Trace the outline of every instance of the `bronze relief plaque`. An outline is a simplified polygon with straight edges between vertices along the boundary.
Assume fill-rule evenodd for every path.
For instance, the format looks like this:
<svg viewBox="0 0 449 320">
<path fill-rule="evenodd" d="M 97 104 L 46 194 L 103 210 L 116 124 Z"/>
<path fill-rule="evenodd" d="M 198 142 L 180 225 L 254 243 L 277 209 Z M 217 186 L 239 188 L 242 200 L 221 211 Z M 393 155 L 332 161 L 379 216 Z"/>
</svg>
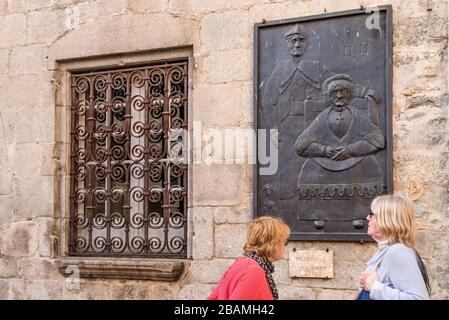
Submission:
<svg viewBox="0 0 449 320">
<path fill-rule="evenodd" d="M 256 24 L 254 31 L 255 44 L 254 63 L 255 127 L 266 134 L 266 148 L 271 158 L 277 156 L 277 171 L 268 174 L 263 172 L 264 164 L 258 163 L 255 167 L 254 190 L 255 194 L 254 215 L 280 216 L 292 229 L 292 239 L 303 240 L 358 241 L 368 240 L 366 217 L 370 211 L 370 203 L 377 195 L 392 193 L 391 80 L 391 51 L 392 31 L 391 6 L 383 6 L 368 10 L 362 9 Z M 259 130 L 259 150 L 261 145 Z"/>
</svg>

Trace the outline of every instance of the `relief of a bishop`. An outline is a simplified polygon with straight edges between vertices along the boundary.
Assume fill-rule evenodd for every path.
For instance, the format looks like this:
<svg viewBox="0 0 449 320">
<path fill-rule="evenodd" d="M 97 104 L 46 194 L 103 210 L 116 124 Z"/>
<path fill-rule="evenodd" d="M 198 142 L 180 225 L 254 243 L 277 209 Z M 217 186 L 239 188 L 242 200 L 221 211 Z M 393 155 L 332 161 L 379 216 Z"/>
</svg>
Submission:
<svg viewBox="0 0 449 320">
<path fill-rule="evenodd" d="M 295 150 L 298 155 L 307 158 L 300 172 L 297 190 L 300 198 L 319 198 L 323 199 L 340 198 L 369 198 L 383 193 L 385 187 L 383 180 L 383 171 L 374 155 L 379 151 L 385 148 L 385 138 L 381 130 L 368 117 L 364 112 L 350 104 L 354 96 L 356 85 L 352 78 L 345 74 L 338 74 L 327 79 L 323 84 L 323 92 L 327 97 L 328 107 L 320 113 L 298 138 L 295 144 Z"/>
</svg>

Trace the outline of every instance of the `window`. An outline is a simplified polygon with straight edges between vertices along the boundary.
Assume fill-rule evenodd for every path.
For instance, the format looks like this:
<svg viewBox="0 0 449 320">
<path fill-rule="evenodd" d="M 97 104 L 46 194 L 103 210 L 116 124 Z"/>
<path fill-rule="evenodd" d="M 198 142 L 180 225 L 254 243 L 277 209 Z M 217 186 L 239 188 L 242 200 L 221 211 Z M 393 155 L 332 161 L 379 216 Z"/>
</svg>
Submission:
<svg viewBox="0 0 449 320">
<path fill-rule="evenodd" d="M 133 68 L 93 72 L 75 73 L 71 74 L 71 129 L 69 251 L 70 256 L 97 256 L 186 258 L 187 254 L 187 162 L 182 160 L 187 127 L 187 83 L 188 79 L 187 60 Z"/>
</svg>

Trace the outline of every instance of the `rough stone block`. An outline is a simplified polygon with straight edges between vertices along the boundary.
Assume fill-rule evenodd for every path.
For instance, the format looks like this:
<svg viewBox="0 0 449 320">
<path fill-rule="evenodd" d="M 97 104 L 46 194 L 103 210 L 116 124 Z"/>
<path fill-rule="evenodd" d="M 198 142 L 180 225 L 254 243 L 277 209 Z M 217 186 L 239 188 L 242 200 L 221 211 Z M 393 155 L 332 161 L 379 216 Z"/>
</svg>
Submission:
<svg viewBox="0 0 449 320">
<path fill-rule="evenodd" d="M 0 49 L 0 76 L 7 75 L 8 71 L 9 59 L 10 51 L 6 49 Z"/>
<path fill-rule="evenodd" d="M 162 284 L 153 284 L 149 283 L 141 284 L 128 283 L 126 284 L 112 284 L 112 299 L 123 300 L 172 300 L 176 295 L 176 288 L 174 285 Z"/>
<path fill-rule="evenodd" d="M 268 21 L 273 20 L 281 19 L 292 18 L 300 16 L 306 16 L 311 13 L 311 8 L 310 1 L 295 1 L 294 3 L 290 2 L 269 3 L 257 5 L 255 5 L 249 8 L 249 13 L 250 21 L 254 23 L 260 22 L 264 19 Z M 314 6 L 318 7 L 315 2 Z M 323 9 L 319 12 L 322 13 Z M 328 12 L 332 12 L 329 9 Z"/>
<path fill-rule="evenodd" d="M 253 119 L 254 114 L 253 111 L 254 111 L 253 106 L 253 83 L 250 81 L 244 81 L 242 85 L 242 103 L 243 115 L 244 123 L 246 123 L 252 125 L 254 120 Z"/>
<path fill-rule="evenodd" d="M 26 16 L 22 14 L 14 15 L 0 16 L 0 48 L 10 48 L 17 45 L 21 45 L 25 44 L 26 40 L 26 33 L 27 23 Z"/>
<path fill-rule="evenodd" d="M 41 219 L 37 219 L 39 223 L 39 255 L 42 257 L 52 257 L 54 252 L 53 239 L 52 235 L 53 219 L 51 218 L 43 218 Z"/>
<path fill-rule="evenodd" d="M 259 6 L 263 3 L 266 3 L 272 1 L 270 0 L 241 0 L 237 1 L 233 0 L 226 0 L 226 7 L 228 8 L 237 9 L 241 8 L 242 9 L 248 9 L 255 6 Z"/>
<path fill-rule="evenodd" d="M 226 8 L 226 4 L 227 0 L 210 0 L 206 1 L 198 0 L 192 0 L 190 1 L 192 10 L 195 14 L 199 15 L 203 15 L 222 10 Z"/>
<path fill-rule="evenodd" d="M 405 19 L 423 16 L 426 15 L 427 9 L 426 5 L 426 1 L 410 1 L 406 3 L 400 1 L 396 1 L 392 3 L 394 12 L 396 12 L 396 19 Z M 432 9 L 435 10 L 436 8 L 434 4 L 432 4 Z"/>
<path fill-rule="evenodd" d="M 62 35 L 67 31 L 69 26 L 68 19 L 71 19 L 70 14 L 64 10 L 46 10 L 44 11 L 40 11 L 32 12 L 28 14 L 28 25 L 27 42 L 31 44 L 34 43 L 45 43 L 49 45 L 53 43 L 58 37 Z"/>
<path fill-rule="evenodd" d="M 14 13 L 22 13 L 51 7 L 55 5 L 56 4 L 61 5 L 65 4 L 71 0 L 7 0 L 8 2 L 8 6 L 9 12 Z"/>
<path fill-rule="evenodd" d="M 214 216 L 214 220 L 216 224 L 235 223 L 240 224 L 249 222 L 253 218 L 251 210 L 247 208 L 225 207 L 220 208 L 216 208 Z"/>
<path fill-rule="evenodd" d="M 196 187 L 193 191 L 194 200 L 193 198 L 194 205 L 207 206 L 213 206 L 240 205 L 242 194 L 241 177 L 242 171 L 240 165 L 193 165 L 193 181 L 197 181 L 201 183 L 196 183 Z"/>
<path fill-rule="evenodd" d="M 8 171 L 6 167 L 0 167 L 0 178 L 1 176 L 0 183 L 0 195 L 8 195 L 12 193 L 12 172 Z"/>
<path fill-rule="evenodd" d="M 13 157 L 12 161 L 14 168 L 14 176 L 20 179 L 25 178 L 30 178 L 34 177 L 38 175 L 40 170 L 40 145 L 35 143 L 26 143 L 24 144 L 17 144 L 12 146 L 13 150 Z"/>
<path fill-rule="evenodd" d="M 53 281 L 27 281 L 26 286 L 25 298 L 28 300 L 57 300 L 61 299 L 62 295 L 62 286 L 61 282 Z"/>
<path fill-rule="evenodd" d="M 169 0 L 168 5 L 168 12 L 174 14 L 186 15 L 190 15 L 192 14 L 191 1 L 189 0 Z"/>
<path fill-rule="evenodd" d="M 80 3 L 77 8 L 79 9 L 79 14 L 80 24 L 87 24 L 96 23 L 100 19 L 105 17 L 109 17 L 119 15 L 124 13 L 126 9 L 126 0 L 117 0 L 113 1 L 107 0 L 100 0 L 95 2 L 90 2 Z M 134 4 L 134 1 L 130 2 Z"/>
<path fill-rule="evenodd" d="M 0 278 L 0 299 L 3 300 L 8 300 L 9 298 L 10 293 L 9 292 L 9 287 L 10 283 L 8 281 L 2 280 Z"/>
<path fill-rule="evenodd" d="M 55 137 L 54 132 L 54 112 L 52 108 L 31 108 L 27 110 L 16 111 L 12 118 L 12 131 L 15 142 L 19 143 L 46 142 L 53 142 Z"/>
<path fill-rule="evenodd" d="M 40 175 L 43 176 L 53 176 L 55 173 L 55 161 L 53 158 L 53 152 L 55 144 L 51 143 L 49 144 L 41 144 L 40 154 L 40 158 L 39 161 L 41 165 L 40 168 Z"/>
<path fill-rule="evenodd" d="M 132 11 L 134 13 L 142 13 L 161 12 L 167 10 L 169 2 L 165 0 L 128 0 L 128 9 Z M 184 0 L 183 2 L 188 2 Z"/>
<path fill-rule="evenodd" d="M 9 63 L 9 75 L 23 75 L 38 74 L 46 71 L 46 55 L 47 47 L 40 45 L 36 45 L 34 46 L 16 47 L 11 51 Z"/>
<path fill-rule="evenodd" d="M 8 10 L 10 13 L 25 13 L 27 10 L 27 4 L 26 6 L 27 0 L 6 0 L 7 4 Z"/>
<path fill-rule="evenodd" d="M 204 165 L 219 164 L 232 164 L 236 163 L 235 155 L 236 148 L 235 144 L 236 138 L 234 137 L 238 135 L 238 129 L 230 128 L 208 128 L 201 131 L 201 143 L 196 144 L 194 149 L 195 159 L 194 157 L 195 164 L 200 163 Z M 200 131 L 195 131 L 194 135 L 194 139 L 198 139 L 200 135 L 195 133 Z M 197 150 L 201 150 L 201 156 L 196 155 Z M 200 122 L 203 124 L 208 123 L 205 121 Z M 215 118 L 213 116 L 209 118 Z"/>
<path fill-rule="evenodd" d="M 11 219 L 14 213 L 14 209 L 13 196 L 11 195 L 1 195 L 0 193 L 0 224 L 4 223 L 8 221 Z"/>
<path fill-rule="evenodd" d="M 241 98 L 242 91 L 239 83 L 227 83 L 226 84 L 214 85 L 201 85 L 194 88 L 193 93 L 194 108 L 193 109 L 193 119 L 196 121 L 201 121 L 201 124 L 204 130 L 211 127 L 228 128 L 238 126 L 242 121 Z"/>
<path fill-rule="evenodd" d="M 62 298 L 68 300 L 106 300 L 111 299 L 110 290 L 111 284 L 105 281 L 99 282 L 88 280 L 81 279 L 79 283 L 79 289 L 73 288 L 71 283 L 66 278 L 66 282 L 63 286 Z"/>
<path fill-rule="evenodd" d="M 43 280 L 50 279 L 57 276 L 57 268 L 54 261 L 48 259 L 36 258 L 26 258 L 18 260 L 17 264 L 19 276 L 24 279 L 29 280 Z"/>
<path fill-rule="evenodd" d="M 23 280 L 19 279 L 0 279 L 0 300 L 16 300 L 23 299 L 24 297 L 25 287 L 25 283 Z"/>
<path fill-rule="evenodd" d="M 245 163 L 244 168 L 244 172 L 245 170 L 244 178 L 242 181 L 244 188 L 245 195 L 244 196 L 243 203 L 242 205 L 247 207 L 248 209 L 252 211 L 253 205 L 253 174 L 254 168 L 250 161 Z M 252 157 L 257 159 L 257 156 Z"/>
<path fill-rule="evenodd" d="M 0 257 L 0 278 L 11 278 L 16 277 L 18 273 L 17 270 L 17 263 L 16 259 L 9 257 Z"/>
<path fill-rule="evenodd" d="M 116 53 L 176 47 L 181 46 L 192 45 L 195 33 L 194 22 L 191 20 L 166 14 L 152 14 L 151 16 L 147 15 L 120 15 L 111 17 L 107 17 L 92 24 L 84 24 L 59 39 L 49 49 L 49 63 L 53 63 L 56 60 L 87 57 L 91 56 Z M 164 29 L 164 36 L 159 32 L 152 32 L 155 30 L 160 30 L 162 25 Z M 131 31 L 134 36 L 129 36 Z"/>
<path fill-rule="evenodd" d="M 205 300 L 212 292 L 215 287 L 215 285 L 207 285 L 201 284 L 203 285 L 187 285 L 182 288 L 181 289 L 178 294 L 177 297 L 178 300 Z"/>
<path fill-rule="evenodd" d="M 395 159 L 397 174 L 402 176 L 404 181 L 411 179 L 416 181 L 420 181 L 423 185 L 432 184 L 438 185 L 446 187 L 448 185 L 449 177 L 444 164 L 446 160 L 443 160 L 436 154 L 418 150 L 409 151 L 410 149 L 406 150 L 403 150 L 397 153 Z M 412 171 L 414 175 L 410 175 Z"/>
<path fill-rule="evenodd" d="M 251 49 L 239 49 L 235 50 L 213 51 L 204 59 L 204 69 L 206 72 L 205 80 L 209 83 L 224 83 L 234 81 L 247 81 L 251 79 L 252 75 L 252 54 Z"/>
<path fill-rule="evenodd" d="M 227 11 L 219 13 L 213 13 L 204 17 L 201 22 L 201 40 L 205 50 L 214 51 L 229 49 L 233 49 L 249 47 L 250 41 L 251 41 L 250 36 L 251 24 L 249 23 L 248 12 L 241 10 L 236 10 L 234 11 Z"/>
<path fill-rule="evenodd" d="M 194 233 L 192 241 L 193 242 L 192 255 L 194 259 L 212 259 L 214 250 L 213 243 L 213 208 L 194 208 L 190 211 L 193 212 L 193 225 Z"/>
<path fill-rule="evenodd" d="M 214 215 L 214 222 L 217 224 L 223 224 L 228 223 L 228 208 L 226 207 L 216 208 Z"/>
<path fill-rule="evenodd" d="M 299 287 L 291 286 L 277 286 L 279 294 L 279 299 L 282 300 L 314 300 L 315 298 L 315 292 L 310 288 Z"/>
<path fill-rule="evenodd" d="M 54 178 L 50 176 L 43 177 L 42 176 L 24 180 L 15 180 L 15 203 L 16 207 L 15 216 L 23 218 L 38 217 L 50 217 L 53 213 L 53 182 Z"/>
<path fill-rule="evenodd" d="M 252 189 L 252 185 L 251 184 L 251 189 L 245 190 L 242 201 L 242 208 L 244 208 L 244 210 L 248 210 L 251 215 L 253 214 L 254 196 Z M 249 173 L 248 169 L 249 166 L 246 166 L 247 171 L 247 175 Z M 250 173 L 251 175 L 252 173 L 252 172 Z"/>
<path fill-rule="evenodd" d="M 401 120 L 397 123 L 402 127 L 397 132 L 398 138 L 400 137 L 395 151 L 398 153 L 409 148 L 416 148 L 418 146 L 429 151 L 435 148 L 439 148 L 442 144 L 445 138 L 445 134 L 446 116 L 442 110 L 434 107 L 435 103 L 439 98 L 437 97 L 432 97 L 428 94 L 424 94 L 417 99 L 422 100 L 425 105 L 418 106 L 407 110 L 401 115 Z M 421 135 L 410 127 L 413 122 L 413 126 L 422 128 Z M 406 130 L 406 135 L 404 134 Z"/>
<path fill-rule="evenodd" d="M 53 89 L 51 81 L 47 75 L 38 76 L 36 75 L 28 75 L 26 76 L 21 76 L 5 78 L 0 78 L 0 104 L 4 109 L 1 113 L 10 112 L 17 112 L 17 114 L 10 114 L 10 116 L 14 116 L 13 122 L 3 119 L 5 128 L 6 131 L 9 126 L 22 123 L 18 117 L 24 117 L 26 122 L 31 117 L 39 117 L 40 113 L 50 112 L 44 115 L 49 123 L 51 122 L 54 117 L 54 112 L 53 108 L 49 109 L 33 110 L 32 107 L 50 107 L 54 101 L 53 93 Z M 7 114 L 2 114 L 6 117 Z M 41 117 L 39 120 L 43 120 Z"/>
<path fill-rule="evenodd" d="M 325 289 L 323 290 L 319 290 L 317 296 L 316 300 L 354 300 L 357 295 L 358 291 L 356 290 L 339 290 Z"/>
<path fill-rule="evenodd" d="M 8 14 L 8 5 L 7 0 L 0 0 L 0 16 L 4 16 Z"/>
<path fill-rule="evenodd" d="M 5 230 L 10 226 L 11 222 L 14 212 L 14 203 L 12 195 L 8 196 L 1 196 L 0 194 L 0 243 L 3 243 L 2 238 L 6 237 L 5 236 Z"/>
<path fill-rule="evenodd" d="M 397 47 L 410 46 L 416 46 L 433 43 L 435 41 L 431 39 L 432 38 L 427 36 L 427 32 L 429 31 L 429 27 L 430 27 L 437 32 L 434 32 L 434 37 L 438 34 L 438 30 L 442 30 L 447 26 L 444 26 L 445 22 L 447 25 L 447 18 L 433 18 L 432 24 L 429 24 L 428 16 L 422 16 L 418 17 L 413 17 L 400 20 L 402 21 L 396 20 L 393 24 L 393 41 Z"/>
<path fill-rule="evenodd" d="M 192 261 L 190 270 L 191 276 L 191 282 L 195 284 L 199 283 L 206 284 L 218 283 L 222 276 L 229 266 L 233 263 L 234 259 L 215 259 L 210 261 Z"/>
<path fill-rule="evenodd" d="M 211 165 L 214 164 L 238 165 L 242 171 L 240 183 L 242 187 L 242 192 L 246 191 L 252 172 L 248 174 L 245 172 L 249 172 L 247 168 L 252 166 L 255 163 L 257 156 L 254 149 L 254 146 L 257 140 L 257 133 L 251 128 L 245 128 L 239 125 L 239 127 L 213 128 L 201 129 L 202 134 L 197 134 L 200 130 L 194 129 L 194 136 L 193 159 L 195 164 Z M 242 206 L 246 206 L 246 203 L 242 203 Z M 195 121 L 194 127 L 197 126 Z"/>
<path fill-rule="evenodd" d="M 236 258 L 242 255 L 243 250 L 243 246 L 246 240 L 247 226 L 242 224 L 241 225 L 235 224 L 230 225 L 217 225 L 215 229 L 215 256 L 219 258 Z"/>
<path fill-rule="evenodd" d="M 275 271 L 273 274 L 273 278 L 276 284 L 284 285 L 288 285 L 291 284 L 292 280 L 289 276 L 289 262 L 286 260 L 280 260 L 274 263 L 275 267 Z"/>
<path fill-rule="evenodd" d="M 26 256 L 32 256 L 36 253 L 38 246 L 38 225 L 34 222 L 27 221 L 25 222 L 18 222 L 14 223 L 7 229 L 5 234 L 2 239 L 2 248 L 1 252 L 6 255 L 15 257 Z"/>
</svg>

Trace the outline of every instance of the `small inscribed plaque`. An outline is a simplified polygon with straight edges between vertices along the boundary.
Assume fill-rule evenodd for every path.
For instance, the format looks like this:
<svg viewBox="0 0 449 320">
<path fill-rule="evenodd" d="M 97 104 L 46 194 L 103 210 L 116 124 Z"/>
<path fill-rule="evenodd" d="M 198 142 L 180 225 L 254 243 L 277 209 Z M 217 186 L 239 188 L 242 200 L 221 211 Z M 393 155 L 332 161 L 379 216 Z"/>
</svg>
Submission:
<svg viewBox="0 0 449 320">
<path fill-rule="evenodd" d="M 312 278 L 333 278 L 333 250 L 290 250 L 289 257 L 289 277 Z"/>
</svg>

